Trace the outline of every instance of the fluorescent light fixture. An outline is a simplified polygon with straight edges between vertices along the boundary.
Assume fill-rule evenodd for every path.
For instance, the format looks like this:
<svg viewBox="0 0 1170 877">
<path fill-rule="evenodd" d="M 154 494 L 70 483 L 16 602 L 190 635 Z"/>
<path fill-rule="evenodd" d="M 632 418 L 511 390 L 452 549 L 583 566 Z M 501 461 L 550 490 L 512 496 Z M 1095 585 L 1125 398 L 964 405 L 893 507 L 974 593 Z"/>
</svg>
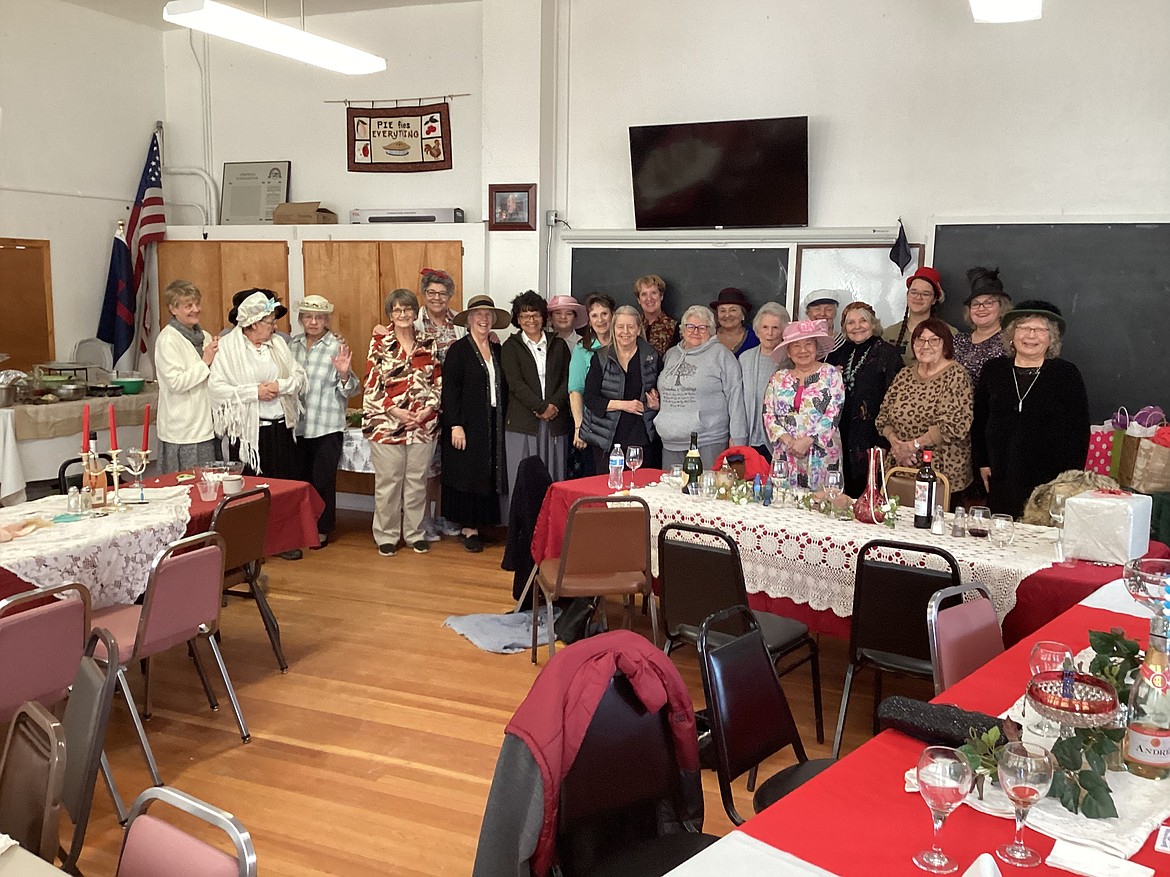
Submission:
<svg viewBox="0 0 1170 877">
<path fill-rule="evenodd" d="M 1007 23 L 1037 20 L 1041 18 L 1043 0 L 969 0 L 975 23 Z"/>
<path fill-rule="evenodd" d="M 385 59 L 331 40 L 326 39 L 211 0 L 171 0 L 164 8 L 163 17 L 166 21 L 296 60 L 345 74 L 368 74 L 387 70 Z"/>
</svg>

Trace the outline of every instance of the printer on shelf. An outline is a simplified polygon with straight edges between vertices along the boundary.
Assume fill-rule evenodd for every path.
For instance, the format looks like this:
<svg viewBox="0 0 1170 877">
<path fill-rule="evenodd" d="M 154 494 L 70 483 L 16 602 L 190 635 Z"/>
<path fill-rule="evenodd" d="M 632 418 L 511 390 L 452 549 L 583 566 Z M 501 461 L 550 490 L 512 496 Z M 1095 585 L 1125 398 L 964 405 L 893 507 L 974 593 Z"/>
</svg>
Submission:
<svg viewBox="0 0 1170 877">
<path fill-rule="evenodd" d="M 385 223 L 464 223 L 464 210 L 460 208 L 431 208 L 429 209 L 354 209 L 350 211 L 350 224 Z"/>
</svg>

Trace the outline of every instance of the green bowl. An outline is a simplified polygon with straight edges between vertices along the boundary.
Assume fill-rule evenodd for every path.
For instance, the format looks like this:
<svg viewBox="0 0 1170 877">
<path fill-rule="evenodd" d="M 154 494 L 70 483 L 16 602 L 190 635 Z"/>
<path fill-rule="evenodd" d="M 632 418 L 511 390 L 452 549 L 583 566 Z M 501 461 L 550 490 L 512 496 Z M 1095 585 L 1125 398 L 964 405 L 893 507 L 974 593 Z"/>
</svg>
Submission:
<svg viewBox="0 0 1170 877">
<path fill-rule="evenodd" d="M 138 395 L 142 390 L 146 380 L 142 378 L 113 378 L 110 383 L 122 387 L 124 395 Z"/>
</svg>

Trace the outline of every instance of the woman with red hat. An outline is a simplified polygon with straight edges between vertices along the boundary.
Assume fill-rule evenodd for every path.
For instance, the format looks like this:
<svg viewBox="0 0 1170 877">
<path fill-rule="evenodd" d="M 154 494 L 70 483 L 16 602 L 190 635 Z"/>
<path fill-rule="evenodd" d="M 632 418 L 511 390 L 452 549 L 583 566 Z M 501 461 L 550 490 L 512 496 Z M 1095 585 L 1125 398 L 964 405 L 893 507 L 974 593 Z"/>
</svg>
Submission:
<svg viewBox="0 0 1170 877">
<path fill-rule="evenodd" d="M 909 365 L 914 361 L 914 352 L 910 340 L 918 325 L 934 316 L 937 306 L 945 300 L 945 294 L 941 285 L 941 276 L 935 268 L 924 266 L 919 268 L 907 280 L 906 310 L 902 321 L 886 330 L 882 335 L 883 339 L 893 344 L 903 358 L 904 364 Z M 953 336 L 957 330 L 952 326 L 945 324 Z"/>
</svg>

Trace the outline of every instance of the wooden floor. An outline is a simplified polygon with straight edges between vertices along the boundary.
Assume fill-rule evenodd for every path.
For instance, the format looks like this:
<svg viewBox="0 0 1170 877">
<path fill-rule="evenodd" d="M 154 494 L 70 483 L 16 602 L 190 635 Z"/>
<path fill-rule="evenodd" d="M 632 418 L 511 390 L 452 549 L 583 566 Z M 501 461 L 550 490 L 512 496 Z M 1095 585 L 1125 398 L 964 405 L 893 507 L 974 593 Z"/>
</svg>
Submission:
<svg viewBox="0 0 1170 877">
<path fill-rule="evenodd" d="M 369 515 L 343 513 L 336 542 L 298 562 L 269 560 L 270 600 L 280 622 L 290 671 L 281 675 L 253 604 L 233 599 L 224 611 L 222 648 L 253 736 L 250 745 L 242 744 L 225 696 L 217 713 L 210 712 L 193 668 L 181 647 L 155 660 L 154 713 L 146 728 L 166 782 L 234 812 L 252 833 L 262 875 L 467 875 L 471 870 L 483 810 L 504 727 L 538 672 L 526 655 L 501 656 L 482 652 L 441 624 L 447 616 L 510 609 L 511 574 L 500 570 L 501 545 L 472 556 L 457 542 L 445 539 L 423 557 L 404 550 L 391 559 L 379 556 L 369 535 Z M 821 638 L 827 742 L 815 742 L 809 673 L 801 667 L 783 680 L 811 757 L 828 755 L 844 669 L 844 642 Z M 107 748 L 122 795 L 129 801 L 150 782 L 124 704 L 117 700 Z M 113 874 L 122 834 L 100 779 L 86 849 L 80 864 L 87 877 Z M 846 733 L 846 751 L 869 739 L 870 677 L 859 679 Z M 705 772 L 706 830 L 720 835 L 729 830 L 714 773 Z M 680 648 L 673 656 L 698 706 L 703 701 L 694 651 Z M 888 679 L 885 693 L 929 697 L 930 684 Z M 751 813 L 750 796 L 739 782 L 736 795 L 743 813 Z M 792 761 L 787 756 L 764 766 L 769 773 Z M 609 617 L 621 618 L 615 604 Z"/>
</svg>

